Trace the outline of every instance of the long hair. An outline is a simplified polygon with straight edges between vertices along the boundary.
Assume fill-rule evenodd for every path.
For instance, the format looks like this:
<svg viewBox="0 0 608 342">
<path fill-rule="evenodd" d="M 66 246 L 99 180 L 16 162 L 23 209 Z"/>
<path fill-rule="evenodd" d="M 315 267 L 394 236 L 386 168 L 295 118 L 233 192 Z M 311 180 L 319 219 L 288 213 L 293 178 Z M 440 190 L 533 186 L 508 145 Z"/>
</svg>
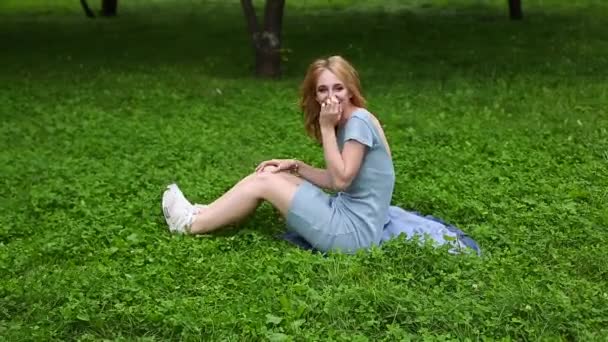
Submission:
<svg viewBox="0 0 608 342">
<path fill-rule="evenodd" d="M 321 131 L 319 122 L 320 106 L 316 99 L 316 90 L 318 78 L 324 70 L 328 70 L 335 74 L 337 78 L 341 80 L 351 96 L 350 102 L 357 107 L 364 107 L 366 102 L 362 94 L 358 73 L 350 63 L 340 56 L 333 56 L 326 59 L 316 59 L 309 67 L 300 88 L 300 107 L 304 114 L 305 129 L 308 135 L 320 143 L 322 143 Z"/>
</svg>

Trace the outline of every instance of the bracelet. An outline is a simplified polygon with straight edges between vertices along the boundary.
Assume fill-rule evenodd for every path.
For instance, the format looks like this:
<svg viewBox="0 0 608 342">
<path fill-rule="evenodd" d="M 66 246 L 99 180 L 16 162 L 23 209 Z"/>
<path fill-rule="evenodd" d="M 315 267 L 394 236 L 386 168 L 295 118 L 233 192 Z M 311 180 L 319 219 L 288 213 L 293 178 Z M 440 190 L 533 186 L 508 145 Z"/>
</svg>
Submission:
<svg viewBox="0 0 608 342">
<path fill-rule="evenodd" d="M 296 160 L 294 160 L 294 164 L 293 171 L 294 173 L 298 174 L 299 168 L 299 162 Z"/>
</svg>

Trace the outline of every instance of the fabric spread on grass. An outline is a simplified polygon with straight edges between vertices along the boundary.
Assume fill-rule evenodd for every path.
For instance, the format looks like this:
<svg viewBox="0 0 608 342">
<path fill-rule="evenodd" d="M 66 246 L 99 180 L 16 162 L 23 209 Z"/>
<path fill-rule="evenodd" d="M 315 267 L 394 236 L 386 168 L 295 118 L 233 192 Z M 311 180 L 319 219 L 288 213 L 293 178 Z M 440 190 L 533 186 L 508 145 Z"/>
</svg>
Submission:
<svg viewBox="0 0 608 342">
<path fill-rule="evenodd" d="M 384 226 L 380 245 L 404 233 L 408 241 L 417 237 L 421 243 L 430 238 L 437 246 L 442 246 L 448 244 L 453 245 L 450 249 L 450 253 L 459 253 L 469 249 L 474 251 L 477 255 L 481 255 L 481 251 L 477 243 L 460 229 L 438 218 L 431 215 L 424 216 L 417 212 L 404 210 L 402 207 L 392 206 L 389 209 L 387 221 Z M 303 249 L 315 251 L 317 250 L 306 240 L 295 232 L 289 231 L 278 236 L 292 243 Z"/>
</svg>

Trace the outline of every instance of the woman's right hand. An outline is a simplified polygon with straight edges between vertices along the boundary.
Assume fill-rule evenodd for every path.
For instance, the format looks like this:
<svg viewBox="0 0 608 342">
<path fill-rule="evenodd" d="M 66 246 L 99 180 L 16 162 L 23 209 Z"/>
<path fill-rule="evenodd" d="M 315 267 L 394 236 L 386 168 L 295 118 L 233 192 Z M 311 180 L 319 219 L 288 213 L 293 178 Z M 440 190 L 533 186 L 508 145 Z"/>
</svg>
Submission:
<svg viewBox="0 0 608 342">
<path fill-rule="evenodd" d="M 326 100 L 321 103 L 321 108 L 319 116 L 319 123 L 322 128 L 326 127 L 333 128 L 338 124 L 341 118 L 342 114 L 342 106 L 338 99 L 334 96 Z"/>
<path fill-rule="evenodd" d="M 266 170 L 274 173 L 284 171 L 289 171 L 297 169 L 298 161 L 293 159 L 274 159 L 272 160 L 264 161 L 257 166 L 255 172 L 264 172 L 266 168 Z"/>
</svg>

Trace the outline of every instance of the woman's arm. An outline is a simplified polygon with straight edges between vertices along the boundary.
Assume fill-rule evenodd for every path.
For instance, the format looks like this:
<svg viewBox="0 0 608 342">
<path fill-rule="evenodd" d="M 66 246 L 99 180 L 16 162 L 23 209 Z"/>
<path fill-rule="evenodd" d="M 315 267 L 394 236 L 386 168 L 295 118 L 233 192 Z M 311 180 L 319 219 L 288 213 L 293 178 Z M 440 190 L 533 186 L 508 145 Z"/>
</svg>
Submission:
<svg viewBox="0 0 608 342">
<path fill-rule="evenodd" d="M 313 167 L 307 164 L 297 160 L 297 172 L 300 176 L 318 187 L 325 189 L 331 190 L 333 188 L 331 180 L 329 174 L 327 170 Z"/>
<path fill-rule="evenodd" d="M 335 128 L 330 126 L 322 127 L 321 131 L 324 153 L 329 181 L 333 189 L 341 191 L 345 190 L 352 182 L 359 170 L 366 150 L 366 146 L 355 140 L 348 140 L 345 144 L 341 155 L 338 147 L 335 132 Z"/>
<path fill-rule="evenodd" d="M 313 167 L 301 161 L 293 159 L 274 159 L 265 161 L 259 164 L 256 169 L 256 172 L 271 172 L 275 173 L 280 172 L 295 172 L 300 176 L 318 187 L 326 189 L 332 189 L 332 183 L 330 180 L 328 170 Z"/>
</svg>

